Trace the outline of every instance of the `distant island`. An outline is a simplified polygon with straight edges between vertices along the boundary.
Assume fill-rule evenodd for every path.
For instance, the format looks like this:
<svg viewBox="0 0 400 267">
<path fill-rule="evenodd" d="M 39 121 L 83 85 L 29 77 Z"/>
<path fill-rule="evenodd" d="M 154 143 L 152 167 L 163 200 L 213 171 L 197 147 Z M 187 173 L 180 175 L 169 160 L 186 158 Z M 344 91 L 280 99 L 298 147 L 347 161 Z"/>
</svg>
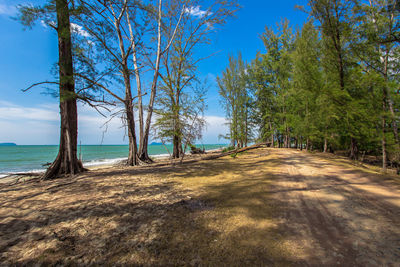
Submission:
<svg viewBox="0 0 400 267">
<path fill-rule="evenodd" d="M 17 144 L 15 143 L 0 143 L 0 146 L 17 146 Z"/>
<path fill-rule="evenodd" d="M 161 144 L 163 143 L 153 142 L 149 145 L 163 145 Z"/>
</svg>

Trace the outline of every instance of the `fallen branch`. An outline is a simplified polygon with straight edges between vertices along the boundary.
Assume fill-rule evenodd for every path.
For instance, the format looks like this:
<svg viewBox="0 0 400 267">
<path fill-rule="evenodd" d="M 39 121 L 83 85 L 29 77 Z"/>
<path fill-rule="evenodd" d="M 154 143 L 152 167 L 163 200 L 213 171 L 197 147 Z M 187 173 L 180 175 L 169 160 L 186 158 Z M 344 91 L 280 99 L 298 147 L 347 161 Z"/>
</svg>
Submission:
<svg viewBox="0 0 400 267">
<path fill-rule="evenodd" d="M 237 149 L 222 153 L 218 155 L 213 155 L 206 157 L 204 157 L 200 160 L 210 160 L 215 159 L 226 156 L 233 154 L 235 154 L 243 152 L 250 150 L 259 148 L 264 145 L 266 145 L 266 143 L 260 143 L 248 147 L 240 148 L 242 149 Z"/>
<path fill-rule="evenodd" d="M 211 160 L 227 156 L 233 154 L 235 154 L 262 147 L 263 146 L 268 144 L 266 143 L 260 143 L 251 146 L 233 150 L 214 155 L 211 155 L 195 159 L 192 159 L 180 162 L 172 162 L 155 164 L 147 165 L 150 167 L 158 167 L 175 165 L 176 163 L 180 164 L 184 164 L 198 162 L 204 160 Z"/>
</svg>

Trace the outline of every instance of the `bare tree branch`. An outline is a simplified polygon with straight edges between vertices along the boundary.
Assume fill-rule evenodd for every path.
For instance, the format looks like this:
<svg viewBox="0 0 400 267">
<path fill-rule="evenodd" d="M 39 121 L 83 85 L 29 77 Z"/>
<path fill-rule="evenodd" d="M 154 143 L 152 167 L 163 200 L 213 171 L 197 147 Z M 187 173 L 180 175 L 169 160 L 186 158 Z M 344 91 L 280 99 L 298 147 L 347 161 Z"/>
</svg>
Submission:
<svg viewBox="0 0 400 267">
<path fill-rule="evenodd" d="M 59 85 L 59 82 L 45 81 L 43 82 L 41 82 L 33 84 L 27 88 L 25 89 L 20 90 L 23 92 L 25 92 L 29 90 L 34 87 L 44 84 L 55 84 Z"/>
</svg>

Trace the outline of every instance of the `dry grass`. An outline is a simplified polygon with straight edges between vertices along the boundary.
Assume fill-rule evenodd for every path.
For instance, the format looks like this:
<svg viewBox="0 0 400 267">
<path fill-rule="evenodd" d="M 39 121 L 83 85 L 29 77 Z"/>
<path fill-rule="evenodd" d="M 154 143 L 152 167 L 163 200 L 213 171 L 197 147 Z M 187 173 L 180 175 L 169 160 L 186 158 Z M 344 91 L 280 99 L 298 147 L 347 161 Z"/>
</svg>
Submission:
<svg viewBox="0 0 400 267">
<path fill-rule="evenodd" d="M 388 168 L 386 172 L 387 173 L 383 173 L 381 166 L 374 165 L 354 160 L 350 160 L 348 157 L 335 155 L 336 154 L 316 152 L 312 154 L 321 159 L 327 160 L 327 161 L 337 165 L 349 168 L 360 170 L 360 171 L 374 175 L 377 177 L 379 177 L 377 181 L 382 180 L 393 182 L 393 184 L 400 184 L 400 176 L 396 174 L 396 169 L 392 169 Z"/>
<path fill-rule="evenodd" d="M 360 206 L 385 218 L 382 209 L 373 210 L 372 198 L 363 199 L 363 194 L 351 191 L 348 182 L 339 182 L 340 178 L 365 180 L 370 171 L 362 167 L 357 169 L 344 159 L 322 155 L 314 155 L 292 151 L 263 148 L 239 154 L 234 158 L 229 156 L 215 160 L 172 166 L 144 167 L 137 168 L 117 167 L 95 170 L 77 177 L 47 182 L 30 182 L 13 185 L 0 185 L 0 262 L 7 264 L 28 264 L 95 265 L 196 266 L 263 266 L 268 265 L 285 266 L 337 261 L 330 253 L 330 244 L 337 245 L 347 232 L 338 228 L 337 236 L 332 237 L 331 230 L 336 227 L 336 213 L 342 209 L 345 216 L 349 216 L 348 222 L 352 222 L 353 207 Z M 385 192 L 395 205 L 400 199 L 396 191 Z M 322 224 L 319 217 L 307 224 L 307 220 L 316 214 L 332 224 L 327 227 Z M 345 248 L 334 248 L 348 259 L 355 258 L 351 249 L 347 254 L 340 251 Z M 399 207 L 391 206 L 395 217 Z M 393 225 L 393 233 L 397 233 L 400 227 Z M 314 249 L 304 249 L 311 244 L 317 244 Z M 335 206 L 332 214 L 324 210 Z M 372 174 L 377 180 L 385 176 Z M 377 225 L 376 229 L 389 229 Z M 327 198 L 337 194 L 337 199 Z M 357 220 L 363 221 L 365 217 L 360 216 Z M 330 175 L 323 176 L 329 169 Z M 357 202 L 352 194 L 357 194 Z M 390 246 L 389 241 L 384 244 Z"/>
<path fill-rule="evenodd" d="M 256 265 L 272 263 L 277 264 L 288 262 L 288 255 L 281 245 L 281 236 L 275 232 L 277 222 L 273 218 L 274 209 L 266 192 L 269 185 L 266 169 L 274 166 L 264 164 L 270 159 L 266 151 L 260 150 L 251 154 L 240 155 L 235 158 L 227 157 L 217 160 L 172 167 L 142 168 L 112 168 L 93 171 L 75 178 L 50 182 L 31 182 L 9 186 L 0 185 L 0 261 L 7 264 L 13 263 L 24 264 L 36 263 L 49 264 L 123 264 L 146 265 Z"/>
</svg>

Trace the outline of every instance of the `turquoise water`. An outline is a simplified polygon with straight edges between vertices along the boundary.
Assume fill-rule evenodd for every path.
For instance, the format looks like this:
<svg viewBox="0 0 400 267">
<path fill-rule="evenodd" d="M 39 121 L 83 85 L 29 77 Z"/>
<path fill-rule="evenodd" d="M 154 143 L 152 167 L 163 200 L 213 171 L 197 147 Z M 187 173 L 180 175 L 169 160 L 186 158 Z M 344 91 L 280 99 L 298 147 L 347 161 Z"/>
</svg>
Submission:
<svg viewBox="0 0 400 267">
<path fill-rule="evenodd" d="M 54 160 L 58 151 L 58 145 L 19 145 L 17 146 L 0 146 L 0 178 L 5 176 L 8 173 L 38 171 L 42 171 L 46 168 L 42 165 Z M 78 148 L 78 156 L 80 154 L 85 166 L 91 166 L 114 163 L 127 157 L 128 151 L 128 145 L 83 145 Z M 167 151 L 163 145 L 151 145 L 148 147 L 149 151 L 149 155 L 157 156 L 158 155 L 168 155 Z M 221 144 L 206 144 L 204 147 L 207 150 L 217 149 L 226 146 Z M 172 145 L 165 145 L 171 153 L 172 150 Z M 203 147 L 203 144 L 198 146 Z"/>
</svg>

